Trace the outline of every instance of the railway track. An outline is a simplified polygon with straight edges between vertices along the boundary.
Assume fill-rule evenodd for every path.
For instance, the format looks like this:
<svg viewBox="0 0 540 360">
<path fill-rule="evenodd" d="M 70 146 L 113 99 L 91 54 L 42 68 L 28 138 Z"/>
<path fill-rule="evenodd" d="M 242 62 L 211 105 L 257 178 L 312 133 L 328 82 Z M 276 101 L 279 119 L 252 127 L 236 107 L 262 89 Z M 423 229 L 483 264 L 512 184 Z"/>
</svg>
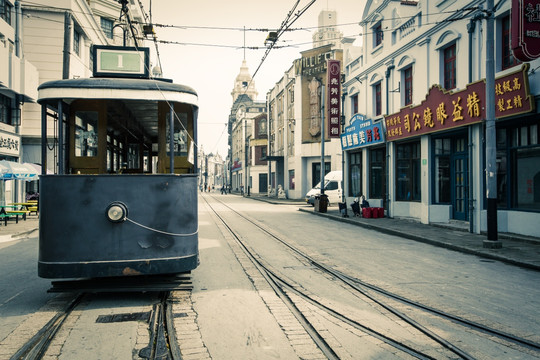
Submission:
<svg viewBox="0 0 540 360">
<path fill-rule="evenodd" d="M 237 216 L 248 222 L 261 232 L 284 246 L 297 256 L 327 276 L 340 282 L 354 294 L 371 302 L 423 334 L 445 350 L 438 355 L 418 349 L 405 342 L 394 339 L 352 318 L 353 316 L 337 311 L 330 306 L 311 296 L 301 289 L 303 285 L 295 283 L 290 283 L 269 266 L 261 255 L 257 254 L 227 222 L 205 198 L 208 205 L 248 255 L 268 281 L 272 283 L 275 291 L 283 293 L 280 297 L 290 301 L 288 294 L 293 293 L 305 301 L 330 314 L 344 323 L 370 335 L 403 352 L 415 358 L 438 358 L 442 355 L 449 358 L 474 359 L 476 356 L 455 345 L 454 341 L 445 339 L 434 325 L 422 325 L 422 321 L 414 320 L 419 317 L 415 312 L 413 316 L 406 315 L 405 311 L 397 310 L 404 304 L 421 312 L 427 313 L 431 316 L 435 316 L 441 321 L 446 321 L 462 328 L 462 331 L 478 334 L 483 334 L 484 340 L 497 342 L 502 345 L 512 346 L 527 355 L 540 356 L 540 344 L 525 338 L 505 332 L 423 304 L 403 297 L 361 280 L 353 276 L 337 271 L 308 255 L 303 251 L 291 245 L 287 240 L 256 220 L 238 211 L 214 197 L 212 198 Z M 309 323 L 304 327 L 327 358 L 334 358 L 335 351 L 325 348 L 327 342 L 318 339 L 319 335 L 313 333 Z M 295 305 L 287 305 L 294 309 L 293 313 L 300 313 L 297 318 L 304 317 Z"/>
<path fill-rule="evenodd" d="M 152 311 L 136 313 L 126 313 L 98 316 L 95 323 L 111 323 L 129 321 L 141 321 L 146 323 L 149 335 L 147 345 L 136 352 L 140 359 L 151 360 L 177 360 L 182 359 L 181 351 L 174 324 L 173 306 L 174 298 L 173 291 L 161 291 L 153 293 L 157 294 L 157 301 L 152 305 Z M 67 332 L 71 331 L 70 327 L 76 319 L 70 322 L 71 316 L 76 318 L 81 315 L 71 315 L 77 311 L 82 312 L 86 310 L 77 308 L 83 303 L 91 303 L 90 295 L 99 297 L 101 294 L 91 294 L 87 292 L 79 292 L 69 300 L 65 301 L 66 305 L 55 313 L 50 320 L 27 341 L 11 356 L 9 360 L 35 360 L 47 357 L 55 358 L 61 354 L 51 354 L 47 352 L 61 331 Z M 66 339 L 57 339 L 61 343 Z M 94 292 L 98 292 L 94 286 Z"/>
</svg>

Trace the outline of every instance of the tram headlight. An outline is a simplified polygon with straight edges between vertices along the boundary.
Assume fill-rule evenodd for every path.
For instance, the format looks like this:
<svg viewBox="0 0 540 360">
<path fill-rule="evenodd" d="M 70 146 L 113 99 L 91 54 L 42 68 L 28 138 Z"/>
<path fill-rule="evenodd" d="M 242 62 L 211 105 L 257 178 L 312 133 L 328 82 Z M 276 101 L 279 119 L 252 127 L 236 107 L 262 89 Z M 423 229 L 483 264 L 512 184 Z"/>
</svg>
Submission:
<svg viewBox="0 0 540 360">
<path fill-rule="evenodd" d="M 106 215 L 109 221 L 116 223 L 122 222 L 126 220 L 127 216 L 127 209 L 126 205 L 120 202 L 114 202 L 110 204 L 109 205 L 106 210 Z"/>
</svg>

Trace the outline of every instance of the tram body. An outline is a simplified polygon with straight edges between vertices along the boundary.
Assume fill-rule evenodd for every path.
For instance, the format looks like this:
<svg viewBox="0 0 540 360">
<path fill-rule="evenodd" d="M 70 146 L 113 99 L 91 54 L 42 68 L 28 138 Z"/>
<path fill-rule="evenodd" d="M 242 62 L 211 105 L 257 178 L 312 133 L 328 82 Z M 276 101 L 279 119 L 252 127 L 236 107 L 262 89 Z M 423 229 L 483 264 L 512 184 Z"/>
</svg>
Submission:
<svg viewBox="0 0 540 360">
<path fill-rule="evenodd" d="M 90 78 L 49 81 L 39 87 L 39 102 L 42 107 L 42 159 L 47 159 L 47 152 L 51 145 L 47 140 L 47 121 L 51 121 L 51 109 L 58 117 L 55 136 L 57 144 L 57 160 L 54 174 L 45 174 L 46 164 L 42 164 L 43 173 L 40 178 L 40 214 L 38 276 L 45 278 L 85 278 L 169 274 L 187 272 L 197 267 L 199 262 L 198 245 L 197 156 L 194 145 L 197 138 L 197 93 L 191 88 L 156 79 L 124 78 Z"/>
</svg>

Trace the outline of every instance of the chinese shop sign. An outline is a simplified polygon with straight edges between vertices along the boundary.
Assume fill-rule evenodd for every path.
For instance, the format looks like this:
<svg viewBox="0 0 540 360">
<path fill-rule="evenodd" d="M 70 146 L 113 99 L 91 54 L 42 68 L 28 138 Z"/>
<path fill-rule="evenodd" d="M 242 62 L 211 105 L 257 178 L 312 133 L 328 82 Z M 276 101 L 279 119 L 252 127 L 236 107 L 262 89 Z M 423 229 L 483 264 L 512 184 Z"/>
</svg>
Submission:
<svg viewBox="0 0 540 360">
<path fill-rule="evenodd" d="M 481 81 L 467 85 L 465 90 L 454 92 L 446 92 L 438 86 L 431 87 L 425 100 L 418 106 L 404 108 L 399 112 L 385 117 L 386 137 L 388 141 L 392 141 L 467 125 L 483 121 L 485 117 L 485 81 Z M 533 102 L 529 90 L 527 72 L 530 64 L 525 64 L 518 72 L 512 73 L 495 80 L 495 104 L 496 108 L 495 115 L 497 119 L 533 111 Z"/>
<path fill-rule="evenodd" d="M 5 133 L 0 132 L 0 154 L 14 156 L 19 156 L 20 141 L 20 137 Z"/>
<path fill-rule="evenodd" d="M 338 138 L 340 135 L 340 115 L 341 97 L 340 90 L 341 68 L 339 60 L 328 60 L 327 83 L 327 104 L 328 132 L 328 138 Z"/>
<path fill-rule="evenodd" d="M 514 56 L 521 61 L 530 61 L 540 57 L 540 0 L 512 0 L 511 35 L 511 42 Z"/>
<path fill-rule="evenodd" d="M 379 122 L 375 123 L 371 120 L 366 119 L 363 115 L 358 114 L 353 116 L 350 122 L 350 125 L 345 128 L 341 138 L 342 150 L 349 150 L 377 144 L 384 142 L 384 136 L 383 123 Z"/>
</svg>

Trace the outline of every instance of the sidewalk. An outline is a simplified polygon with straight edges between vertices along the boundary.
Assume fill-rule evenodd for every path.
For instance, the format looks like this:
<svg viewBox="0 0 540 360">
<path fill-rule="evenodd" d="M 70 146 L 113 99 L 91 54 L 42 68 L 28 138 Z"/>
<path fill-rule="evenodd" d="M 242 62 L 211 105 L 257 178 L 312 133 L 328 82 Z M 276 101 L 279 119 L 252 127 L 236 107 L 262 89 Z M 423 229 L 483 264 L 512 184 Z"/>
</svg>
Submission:
<svg viewBox="0 0 540 360">
<path fill-rule="evenodd" d="M 8 220 L 7 225 L 5 227 L 3 219 L 0 223 L 0 243 L 3 242 L 14 240 L 17 238 L 29 235 L 38 236 L 37 230 L 39 229 L 39 219 L 37 215 L 28 215 L 26 220 L 19 219 L 18 223 L 15 222 L 15 220 Z"/>
<path fill-rule="evenodd" d="M 540 238 L 498 233 L 499 240 L 503 243 L 501 249 L 483 248 L 483 241 L 486 240 L 486 235 L 479 235 L 468 232 L 468 223 L 433 224 L 427 225 L 413 220 L 386 218 L 366 218 L 354 217 L 349 205 L 347 209 L 348 218 L 342 217 L 337 206 L 328 208 L 326 213 L 315 212 L 313 207 L 300 200 L 294 200 L 271 198 L 264 196 L 252 196 L 253 199 L 278 204 L 299 205 L 299 211 L 321 216 L 337 221 L 352 224 L 384 233 L 401 237 L 474 255 L 487 259 L 495 260 L 535 270 L 540 271 Z"/>
</svg>

